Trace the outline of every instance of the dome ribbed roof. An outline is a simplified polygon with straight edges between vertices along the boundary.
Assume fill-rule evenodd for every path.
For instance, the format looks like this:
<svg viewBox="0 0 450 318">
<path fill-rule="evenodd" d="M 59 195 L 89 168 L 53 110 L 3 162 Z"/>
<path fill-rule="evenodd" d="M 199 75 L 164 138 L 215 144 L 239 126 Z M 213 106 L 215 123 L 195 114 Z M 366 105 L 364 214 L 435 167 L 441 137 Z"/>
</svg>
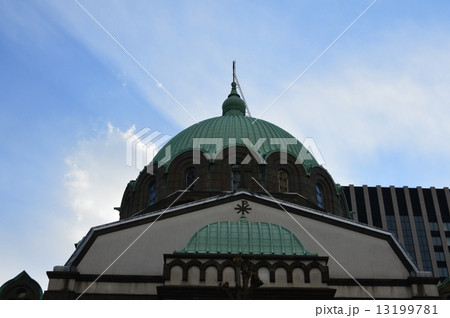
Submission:
<svg viewBox="0 0 450 318">
<path fill-rule="evenodd" d="M 249 146 L 248 140 L 253 146 L 259 142 L 263 143 L 257 150 L 264 160 L 273 152 L 280 152 L 280 139 L 292 139 L 287 142 L 287 152 L 295 157 L 305 168 L 307 172 L 314 166 L 319 165 L 314 158 L 298 140 L 286 131 L 275 125 L 263 120 L 245 116 L 246 105 L 237 93 L 236 88 L 236 84 L 233 80 L 231 92 L 222 105 L 223 115 L 220 117 L 211 118 L 200 122 L 185 129 L 170 140 L 157 154 L 153 159 L 153 163 L 157 163 L 164 159 L 164 165 L 166 169 L 177 156 L 194 149 L 194 139 L 203 138 L 218 138 L 222 144 L 222 149 L 216 149 L 216 145 L 210 144 L 200 144 L 200 151 L 209 154 L 219 153 L 230 146 L 230 138 L 235 145 L 245 147 Z M 170 158 L 165 160 L 166 152 L 170 148 Z"/>
<path fill-rule="evenodd" d="M 282 226 L 271 223 L 261 222 L 248 222 L 245 217 L 241 217 L 238 222 L 224 221 L 215 222 L 207 225 L 198 230 L 191 238 L 185 248 L 175 253 L 192 253 L 229 254 L 258 254 L 281 255 L 317 255 L 307 251 L 303 246 L 299 239 L 290 231 Z"/>
<path fill-rule="evenodd" d="M 260 138 L 267 138 L 258 150 L 259 154 L 264 158 L 274 152 L 280 152 L 280 145 L 275 143 L 271 144 L 271 138 L 290 138 L 295 139 L 291 134 L 279 127 L 266 121 L 260 119 L 255 122 L 255 118 L 239 115 L 225 115 L 219 117 L 211 118 L 200 122 L 185 129 L 170 140 L 158 153 L 154 158 L 153 162 L 158 162 L 164 158 L 166 153 L 166 149 L 170 144 L 171 159 L 165 164 L 168 166 L 174 158 L 183 153 L 193 150 L 193 144 L 194 138 L 220 138 L 223 142 L 223 148 L 217 150 L 220 151 L 229 147 L 230 138 L 234 138 L 237 146 L 245 146 L 243 138 L 247 138 L 254 146 Z M 297 144 L 287 144 L 287 152 L 300 160 L 307 171 L 314 166 L 319 165 L 313 157 L 305 148 L 302 152 L 303 145 L 297 140 Z M 205 144 L 200 146 L 201 151 L 207 153 L 214 153 L 216 150 L 214 145 Z"/>
</svg>

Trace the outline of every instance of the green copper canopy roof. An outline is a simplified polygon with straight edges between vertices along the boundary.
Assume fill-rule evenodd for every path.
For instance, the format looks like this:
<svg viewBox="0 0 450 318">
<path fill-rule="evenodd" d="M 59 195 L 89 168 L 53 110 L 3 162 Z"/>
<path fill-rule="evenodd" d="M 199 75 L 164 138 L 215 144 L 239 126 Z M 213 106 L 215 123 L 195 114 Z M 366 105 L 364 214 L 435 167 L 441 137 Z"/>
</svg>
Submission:
<svg viewBox="0 0 450 318">
<path fill-rule="evenodd" d="M 241 217 L 238 222 L 225 221 L 221 221 L 209 224 L 201 228 L 193 235 L 184 249 L 174 253 L 191 253 L 232 254 L 258 254 L 281 255 L 317 255 L 308 252 L 303 246 L 299 239 L 290 231 L 279 225 L 263 222 L 248 222 L 245 217 Z"/>
</svg>

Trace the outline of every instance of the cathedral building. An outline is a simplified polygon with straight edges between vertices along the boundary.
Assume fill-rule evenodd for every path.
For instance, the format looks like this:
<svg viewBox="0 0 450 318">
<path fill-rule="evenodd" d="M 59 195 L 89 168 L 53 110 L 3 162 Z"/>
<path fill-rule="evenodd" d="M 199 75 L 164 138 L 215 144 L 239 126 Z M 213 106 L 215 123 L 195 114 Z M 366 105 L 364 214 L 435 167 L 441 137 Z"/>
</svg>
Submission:
<svg viewBox="0 0 450 318">
<path fill-rule="evenodd" d="M 434 299 L 439 297 L 437 285 L 440 279 L 433 276 L 434 267 L 417 266 L 417 260 L 389 226 L 388 218 L 380 225 L 360 220 L 362 213 L 352 189 L 336 184 L 332 177 L 292 135 L 275 124 L 247 116 L 245 102 L 240 98 L 233 80 L 231 91 L 222 106 L 222 115 L 199 122 L 182 131 L 162 147 L 151 163 L 125 189 L 119 210 L 121 218 L 116 222 L 93 227 L 79 243 L 66 263 L 48 272 L 49 284 L 43 299 L 373 299 Z M 409 209 L 398 214 L 411 213 Z"/>
</svg>

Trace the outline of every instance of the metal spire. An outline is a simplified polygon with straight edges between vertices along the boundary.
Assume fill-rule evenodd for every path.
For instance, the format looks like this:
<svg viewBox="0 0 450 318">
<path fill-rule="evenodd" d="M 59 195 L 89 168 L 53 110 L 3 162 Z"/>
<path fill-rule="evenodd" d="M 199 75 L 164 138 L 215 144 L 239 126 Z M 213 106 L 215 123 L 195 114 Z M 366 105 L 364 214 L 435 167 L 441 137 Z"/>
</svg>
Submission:
<svg viewBox="0 0 450 318">
<path fill-rule="evenodd" d="M 250 118 L 251 116 L 251 114 L 248 106 L 246 102 L 245 98 L 238 80 L 236 74 L 236 62 L 237 61 L 233 60 L 233 82 L 235 82 L 236 83 L 239 90 L 241 97 L 242 95 L 242 100 L 243 100 L 246 107 L 246 110 Z"/>
</svg>

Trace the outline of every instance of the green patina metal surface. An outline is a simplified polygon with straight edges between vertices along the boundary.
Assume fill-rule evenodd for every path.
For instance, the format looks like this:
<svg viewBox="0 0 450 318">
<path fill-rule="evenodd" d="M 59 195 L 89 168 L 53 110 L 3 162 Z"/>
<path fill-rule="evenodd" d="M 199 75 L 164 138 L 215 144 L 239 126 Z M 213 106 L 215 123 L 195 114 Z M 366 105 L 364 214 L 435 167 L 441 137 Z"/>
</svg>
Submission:
<svg viewBox="0 0 450 318">
<path fill-rule="evenodd" d="M 318 166 L 317 162 L 306 148 L 290 134 L 282 128 L 263 120 L 245 116 L 245 111 L 246 107 L 244 102 L 236 92 L 236 83 L 232 82 L 232 91 L 222 105 L 223 115 L 202 121 L 185 129 L 174 137 L 158 152 L 153 161 L 155 164 L 166 158 L 166 150 L 170 148 L 170 159 L 164 162 L 164 166 L 167 168 L 175 157 L 181 154 L 190 151 L 194 151 L 194 138 L 217 138 L 222 142 L 222 146 L 217 149 L 215 144 L 204 144 L 200 145 L 200 151 L 209 154 L 213 154 L 218 153 L 229 147 L 232 142 L 237 146 L 248 147 L 243 139 L 248 140 L 252 145 L 256 145 L 262 138 L 266 138 L 257 150 L 263 159 L 272 153 L 280 151 L 280 145 L 276 138 L 281 139 L 290 139 L 296 143 L 287 145 L 287 153 L 292 155 L 300 161 L 308 172 L 313 166 Z"/>
<path fill-rule="evenodd" d="M 30 277 L 26 271 L 23 271 L 15 277 L 11 279 L 6 282 L 1 286 L 0 287 L 0 295 L 4 295 L 2 294 L 9 289 L 14 287 L 18 281 L 22 284 L 26 284 L 28 287 L 31 283 L 33 284 L 37 287 L 38 297 L 40 299 L 42 299 L 43 295 L 43 293 L 42 289 L 38 283 L 33 279 Z"/>
<path fill-rule="evenodd" d="M 134 191 L 135 191 L 136 184 L 136 180 L 132 180 L 127 184 L 129 184 L 133 192 Z"/>
<path fill-rule="evenodd" d="M 277 126 L 266 121 L 260 119 L 253 123 L 257 119 L 240 115 L 225 115 L 219 117 L 211 118 L 189 127 L 178 134 L 174 137 L 158 152 L 153 161 L 156 163 L 162 160 L 166 154 L 166 148 L 170 146 L 171 159 L 164 164 L 168 167 L 173 159 L 179 155 L 189 151 L 194 151 L 194 138 L 218 138 L 223 142 L 222 149 L 216 149 L 215 145 L 206 144 L 200 145 L 200 151 L 211 154 L 218 152 L 229 147 L 231 138 L 235 141 L 235 145 L 246 147 L 243 138 L 247 138 L 254 145 L 262 138 L 266 138 L 262 145 L 257 151 L 264 159 L 272 153 L 280 151 L 280 145 L 275 143 L 271 144 L 271 139 L 276 138 L 286 138 L 295 139 L 291 134 Z M 298 140 L 295 144 L 287 144 L 287 152 L 297 158 L 302 162 L 307 172 L 313 167 L 319 165 L 313 157 Z"/>
<path fill-rule="evenodd" d="M 248 222 L 245 217 L 241 217 L 238 222 L 225 221 L 221 221 L 209 224 L 198 230 L 191 238 L 185 248 L 180 251 L 175 251 L 175 253 L 228 254 L 257 254 L 280 255 L 317 255 L 307 251 L 297 237 L 290 231 L 279 225 L 263 222 Z"/>
<path fill-rule="evenodd" d="M 234 82 L 230 85 L 232 85 L 232 89 L 228 97 L 224 102 L 222 106 L 223 114 L 224 115 L 240 115 L 245 116 L 246 107 L 245 103 L 240 97 L 236 90 L 236 83 Z"/>
<path fill-rule="evenodd" d="M 450 284 L 450 277 L 447 277 L 446 279 L 439 284 L 437 288 L 438 288 L 438 290 L 442 289 L 443 288 L 448 284 Z"/>
</svg>

